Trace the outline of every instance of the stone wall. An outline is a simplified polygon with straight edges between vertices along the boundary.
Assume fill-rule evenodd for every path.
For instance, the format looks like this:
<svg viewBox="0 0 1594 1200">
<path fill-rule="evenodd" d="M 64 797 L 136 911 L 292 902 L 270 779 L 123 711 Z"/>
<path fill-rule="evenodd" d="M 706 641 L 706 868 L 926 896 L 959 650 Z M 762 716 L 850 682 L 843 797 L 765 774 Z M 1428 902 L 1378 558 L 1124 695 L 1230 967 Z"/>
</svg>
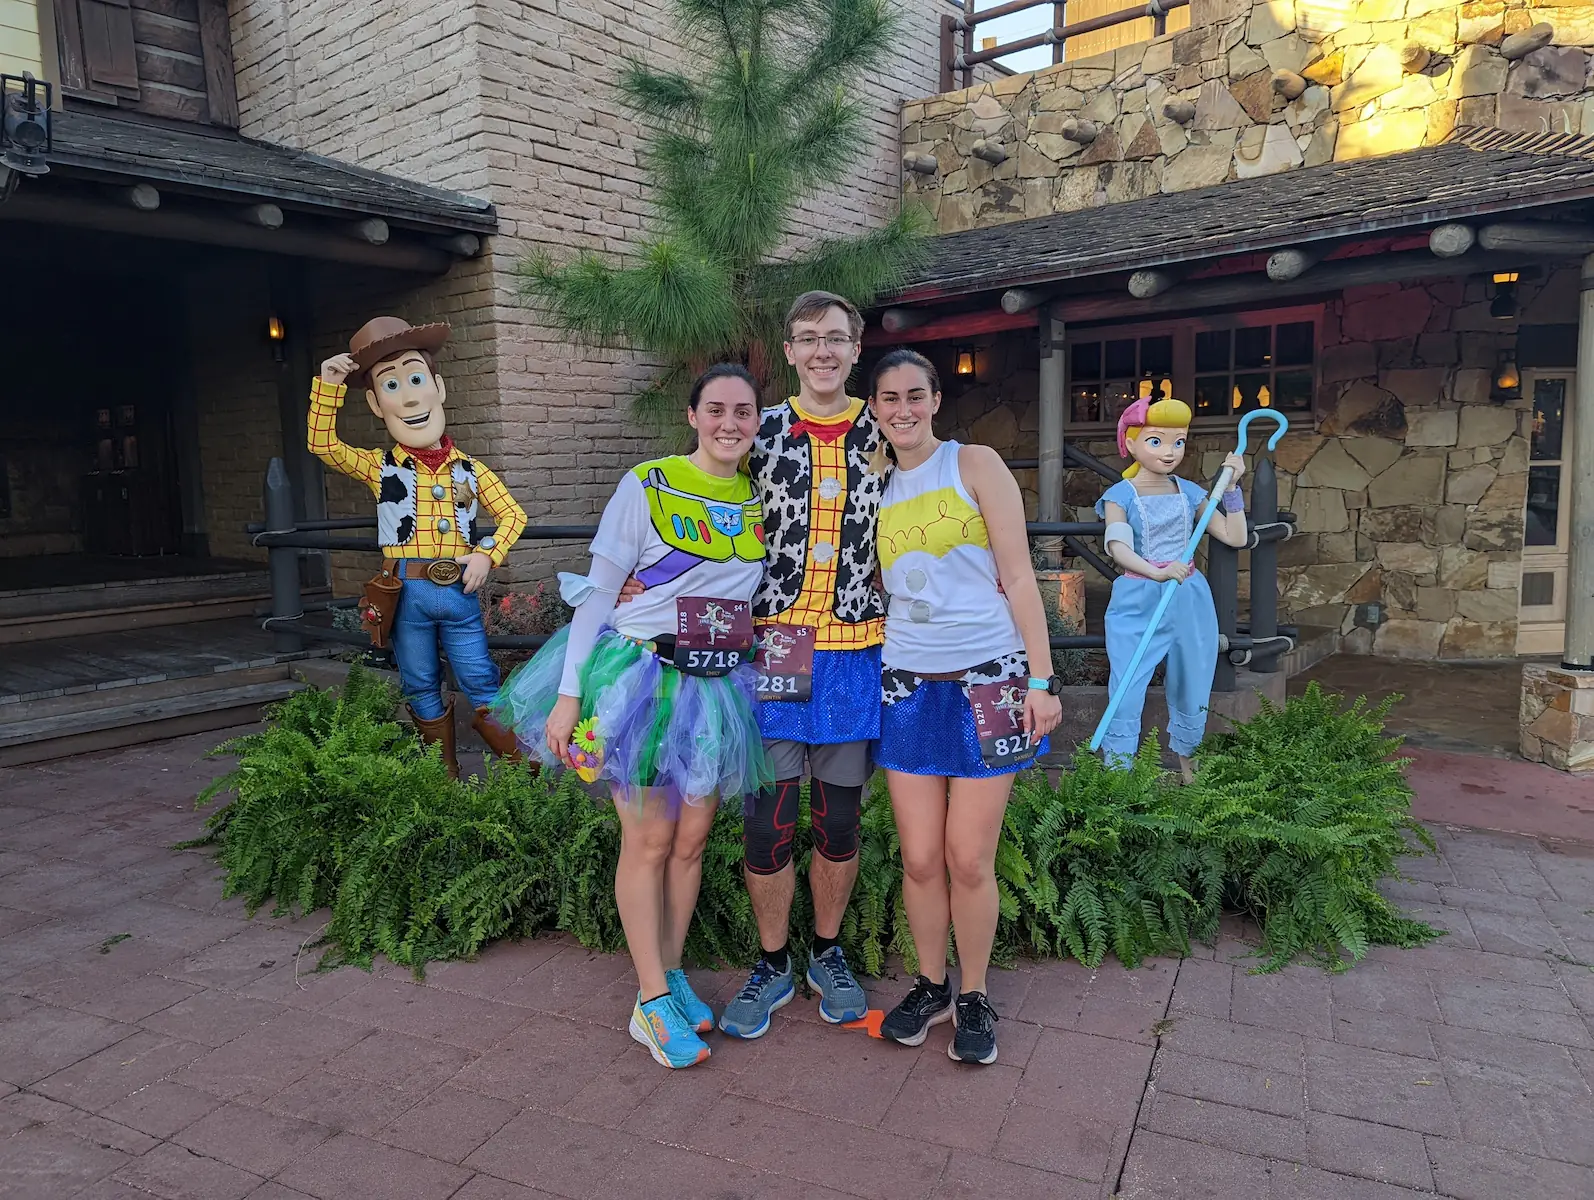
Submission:
<svg viewBox="0 0 1594 1200">
<path fill-rule="evenodd" d="M 536 522 L 593 520 L 626 465 L 657 450 L 634 430 L 625 407 L 653 377 L 655 365 L 635 353 L 579 347 L 518 302 L 515 264 L 531 249 L 623 254 L 640 236 L 648 209 L 634 128 L 610 84 L 622 54 L 639 53 L 655 64 L 679 61 L 681 52 L 669 2 L 645 0 L 621 7 L 604 0 L 492 0 L 446 11 L 412 0 L 382 6 L 380 14 L 326 0 L 244 0 L 232 9 L 243 133 L 488 198 L 497 206 L 501 225 L 483 257 L 424 287 L 366 295 L 363 309 L 349 295 L 317 306 L 318 354 L 329 351 L 383 305 L 415 322 L 443 317 L 456 328 L 441 365 L 450 389 L 450 424 L 462 443 L 497 468 Z M 897 50 L 865 85 L 869 149 L 845 185 L 810 200 L 798 215 L 792 243 L 867 229 L 894 212 L 901 193 L 897 163 L 900 101 L 934 91 L 940 16 L 948 0 L 908 0 Z M 580 547 L 518 553 L 504 579 L 524 580 L 570 561 Z M 328 485 L 332 508 L 358 505 L 362 498 Z"/>
<path fill-rule="evenodd" d="M 903 156 L 933 156 L 938 166 L 933 175 L 904 170 L 904 193 L 927 203 L 944 233 L 1103 205 L 1327 163 L 1399 152 L 1442 141 L 1458 123 L 1535 132 L 1580 133 L 1589 101 L 1587 46 L 1594 46 L 1594 3 L 1532 7 L 1529 0 L 1470 0 L 1461 4 L 1418 0 L 1191 0 L 1191 29 L 1097 56 L 911 103 L 903 109 Z M 976 142 L 1000 146 L 1007 158 L 995 165 L 972 155 Z M 1081 124 L 1096 130 L 1093 140 L 1079 140 Z"/>
<path fill-rule="evenodd" d="M 1569 268 L 1520 284 L 1520 320 L 1506 323 L 1490 316 L 1485 283 L 1455 279 L 1351 289 L 1323 309 L 1317 413 L 1295 421 L 1276 452 L 1281 506 L 1297 515 L 1299 534 L 1279 547 L 1281 611 L 1299 623 L 1335 628 L 1345 636 L 1345 650 L 1391 656 L 1460 659 L 1514 655 L 1531 398 L 1506 406 L 1490 402 L 1491 382 L 1500 351 L 1515 349 L 1517 324 L 1566 324 L 1577 320 L 1577 272 Z M 1037 454 L 1036 336 L 1023 330 L 987 339 L 976 350 L 977 377 L 963 386 L 940 360 L 946 392 L 937 427 L 942 436 L 990 444 L 1009 457 L 1030 458 Z M 1184 474 L 1210 481 L 1235 439 L 1232 428 L 1195 433 Z M 1066 519 L 1091 520 L 1104 481 L 1077 469 L 1065 477 Z M 1112 434 L 1080 431 L 1069 439 L 1110 465 L 1120 464 Z M 1357 626 L 1357 606 L 1373 602 L 1383 610 L 1377 628 Z M 1020 472 L 1020 481 L 1032 500 L 1033 472 Z M 1247 556 L 1242 556 L 1242 596 L 1248 595 Z"/>
</svg>

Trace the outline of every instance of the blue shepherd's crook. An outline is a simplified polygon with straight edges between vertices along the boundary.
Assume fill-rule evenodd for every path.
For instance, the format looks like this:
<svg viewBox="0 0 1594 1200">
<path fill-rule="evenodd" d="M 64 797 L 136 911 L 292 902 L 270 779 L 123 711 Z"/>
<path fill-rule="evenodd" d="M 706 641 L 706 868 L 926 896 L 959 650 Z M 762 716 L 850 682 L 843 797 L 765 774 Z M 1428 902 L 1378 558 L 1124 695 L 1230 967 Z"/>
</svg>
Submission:
<svg viewBox="0 0 1594 1200">
<path fill-rule="evenodd" d="M 1089 744 L 1091 752 L 1099 749 L 1109 725 L 1124 696 L 1126 687 L 1133 678 L 1180 582 L 1174 578 L 1164 582 L 1160 598 L 1132 657 L 1120 677 L 1119 686 L 1112 696 Z M 1215 511 L 1231 480 L 1231 469 L 1225 466 L 1211 491 L 1205 508 L 1179 561 L 1185 563 L 1192 561 Z M 1272 451 L 1287 430 L 1289 422 L 1283 414 L 1273 409 L 1258 409 L 1244 415 L 1240 421 L 1236 454 L 1243 458 L 1247 445 L 1247 428 L 1256 418 L 1267 417 L 1276 421 L 1277 427 L 1268 440 L 1267 449 Z"/>
</svg>

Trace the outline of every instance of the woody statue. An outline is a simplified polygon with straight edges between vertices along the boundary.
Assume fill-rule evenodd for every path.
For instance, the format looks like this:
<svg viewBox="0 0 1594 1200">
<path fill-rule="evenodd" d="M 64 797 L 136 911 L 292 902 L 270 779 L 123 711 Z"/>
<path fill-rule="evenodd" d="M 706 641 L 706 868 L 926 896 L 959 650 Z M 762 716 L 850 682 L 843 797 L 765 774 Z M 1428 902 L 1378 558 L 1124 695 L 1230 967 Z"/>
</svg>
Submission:
<svg viewBox="0 0 1594 1200">
<path fill-rule="evenodd" d="M 350 352 L 327 359 L 313 383 L 308 420 L 308 449 L 327 465 L 368 485 L 377 499 L 378 535 L 385 559 L 381 573 L 367 584 L 362 618 L 377 648 L 392 645 L 410 715 L 424 743 L 438 743 L 451 776 L 458 777 L 452 700 L 442 701 L 439 639 L 459 685 L 476 711 L 473 727 L 497 757 L 519 759 L 514 736 L 491 717 L 488 708 L 500 685 L 476 594 L 493 567 L 501 566 L 526 524 L 526 515 L 495 473 L 460 450 L 445 432 L 445 386 L 432 358 L 451 332 L 445 322 L 413 327 L 398 317 L 380 316 L 366 323 L 351 339 Z M 397 444 L 385 451 L 349 447 L 336 438 L 336 418 L 346 393 L 346 380 L 364 389 L 366 402 Z M 482 509 L 498 525 L 494 535 L 478 536 L 478 514 Z"/>
</svg>

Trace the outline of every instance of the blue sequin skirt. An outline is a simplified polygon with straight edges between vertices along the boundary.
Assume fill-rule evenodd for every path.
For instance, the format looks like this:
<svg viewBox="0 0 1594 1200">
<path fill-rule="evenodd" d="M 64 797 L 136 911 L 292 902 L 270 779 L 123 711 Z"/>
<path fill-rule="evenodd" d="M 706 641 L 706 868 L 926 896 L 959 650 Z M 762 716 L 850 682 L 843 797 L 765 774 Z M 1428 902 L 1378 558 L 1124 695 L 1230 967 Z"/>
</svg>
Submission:
<svg viewBox="0 0 1594 1200">
<path fill-rule="evenodd" d="M 961 778 L 984 778 L 1012 774 L 1031 765 L 1049 750 L 1049 738 L 1039 740 L 1034 757 L 995 768 L 987 765 L 981 755 L 973 711 L 962 680 L 927 680 L 906 671 L 886 670 L 882 676 L 885 702 L 881 710 L 881 735 L 873 756 L 878 767 L 907 774 Z"/>
<path fill-rule="evenodd" d="M 765 740 L 787 740 L 806 745 L 826 745 L 878 739 L 881 729 L 880 687 L 881 667 L 879 646 L 853 650 L 814 651 L 811 700 L 801 702 L 768 701 L 758 704 L 758 723 Z"/>
</svg>

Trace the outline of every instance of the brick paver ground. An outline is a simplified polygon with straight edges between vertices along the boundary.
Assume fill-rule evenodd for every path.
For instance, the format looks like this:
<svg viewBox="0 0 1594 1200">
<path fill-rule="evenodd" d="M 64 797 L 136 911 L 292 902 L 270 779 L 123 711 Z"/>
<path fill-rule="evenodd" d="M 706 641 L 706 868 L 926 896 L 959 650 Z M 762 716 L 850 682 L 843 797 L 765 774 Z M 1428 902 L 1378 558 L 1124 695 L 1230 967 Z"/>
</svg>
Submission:
<svg viewBox="0 0 1594 1200">
<path fill-rule="evenodd" d="M 714 1059 L 680 1074 L 658 1069 L 624 1032 L 632 988 L 626 962 L 556 939 L 493 947 L 476 962 L 435 967 L 421 985 L 400 971 L 311 974 L 296 954 L 322 921 L 246 920 L 205 855 L 166 848 L 200 827 L 190 799 L 217 766 L 199 757 L 210 736 L 0 773 L 0 1197 L 207 1200 L 513 1200 L 534 1197 L 1092 1197 L 1388 1200 L 1435 1193 L 1460 1200 L 1588 1200 L 1594 1188 L 1594 969 L 1594 852 L 1566 844 L 1441 828 L 1442 857 L 1414 861 L 1394 894 L 1452 934 L 1420 951 L 1379 950 L 1340 978 L 1303 965 L 1269 977 L 1247 974 L 1243 924 L 1233 923 L 1218 947 L 1135 971 L 1045 962 L 994 976 L 1002 1061 L 980 1070 L 948 1061 L 943 1030 L 914 1052 L 821 1024 L 811 1000 L 791 1004 L 756 1044 L 713 1037 Z M 703 972 L 699 989 L 723 997 L 734 980 Z M 876 1003 L 894 1003 L 902 983 L 871 984 Z"/>
</svg>

